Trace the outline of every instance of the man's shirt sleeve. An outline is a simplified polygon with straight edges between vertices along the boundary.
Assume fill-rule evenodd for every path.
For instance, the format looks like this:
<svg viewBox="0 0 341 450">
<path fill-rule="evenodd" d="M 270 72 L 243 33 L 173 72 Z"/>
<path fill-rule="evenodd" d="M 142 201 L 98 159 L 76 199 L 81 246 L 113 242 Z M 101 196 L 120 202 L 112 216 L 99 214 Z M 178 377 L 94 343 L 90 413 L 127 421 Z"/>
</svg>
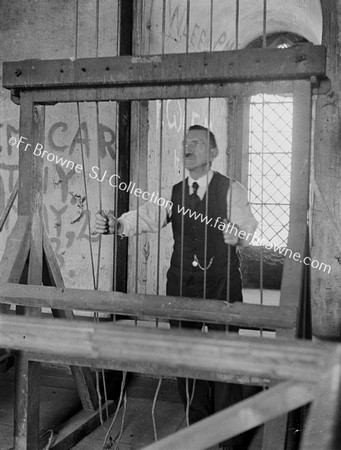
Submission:
<svg viewBox="0 0 341 450">
<path fill-rule="evenodd" d="M 251 241 L 258 224 L 251 211 L 251 208 L 248 199 L 247 190 L 238 181 L 233 181 L 231 185 L 231 192 L 229 188 L 227 195 L 227 217 L 230 217 L 230 221 L 239 226 L 239 237 L 240 237 L 238 245 L 245 247 L 249 245 Z M 242 231 L 245 233 L 240 233 Z"/>
<path fill-rule="evenodd" d="M 122 228 L 120 234 L 122 236 L 131 237 L 137 234 L 152 232 L 157 232 L 159 229 L 167 224 L 167 218 L 171 211 L 169 207 L 170 202 L 167 202 L 165 206 L 160 207 L 149 201 L 147 201 L 136 210 L 133 210 L 123 214 L 119 219 Z M 160 211 L 160 223 L 159 220 L 159 209 Z"/>
</svg>

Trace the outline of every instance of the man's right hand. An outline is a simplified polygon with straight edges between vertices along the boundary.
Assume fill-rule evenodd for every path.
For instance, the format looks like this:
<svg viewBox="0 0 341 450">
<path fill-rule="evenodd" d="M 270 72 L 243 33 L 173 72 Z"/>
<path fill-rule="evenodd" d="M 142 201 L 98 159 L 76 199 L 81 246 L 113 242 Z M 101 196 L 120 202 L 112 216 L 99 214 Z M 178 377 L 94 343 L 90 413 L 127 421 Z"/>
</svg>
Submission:
<svg viewBox="0 0 341 450">
<path fill-rule="evenodd" d="M 102 234 L 112 234 L 116 232 L 120 231 L 121 226 L 118 220 L 118 219 L 115 218 L 113 214 L 109 213 L 107 214 L 103 212 L 98 212 L 96 215 L 96 232 Z"/>
</svg>

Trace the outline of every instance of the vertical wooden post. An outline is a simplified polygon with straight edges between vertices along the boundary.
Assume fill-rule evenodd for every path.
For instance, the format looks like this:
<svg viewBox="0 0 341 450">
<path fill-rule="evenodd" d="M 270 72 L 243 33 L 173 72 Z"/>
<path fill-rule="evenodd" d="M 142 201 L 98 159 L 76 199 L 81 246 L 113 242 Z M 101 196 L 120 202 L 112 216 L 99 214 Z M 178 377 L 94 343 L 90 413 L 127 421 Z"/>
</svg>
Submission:
<svg viewBox="0 0 341 450">
<path fill-rule="evenodd" d="M 130 175 L 130 143 L 131 121 L 131 101 L 124 101 L 118 103 L 118 152 L 119 156 L 118 165 L 118 173 L 120 173 L 122 178 L 129 179 Z M 120 8 L 120 15 L 119 19 L 120 23 L 119 50 L 119 55 L 133 55 L 133 19 L 134 21 L 133 6 L 134 0 L 121 1 Z M 117 246 L 116 254 L 120 255 L 120 264 L 114 261 L 116 272 L 114 275 L 113 283 L 114 289 L 123 292 L 127 292 L 127 284 L 128 274 L 127 269 L 128 259 L 128 240 L 116 239 L 113 244 Z M 118 207 L 117 216 L 121 215 L 129 209 L 129 197 L 128 193 L 119 190 L 118 195 Z"/>
<path fill-rule="evenodd" d="M 310 80 L 294 81 L 293 98 L 293 131 L 291 177 L 290 212 L 288 248 L 292 253 L 293 257 L 286 257 L 284 265 L 280 298 L 280 306 L 286 306 L 298 309 L 301 303 L 305 267 L 303 260 L 305 256 L 307 232 L 307 218 L 309 202 L 310 161 L 311 143 L 311 112 L 312 105 Z M 290 433 L 286 439 L 288 415 L 272 420 L 264 426 L 264 435 L 263 450 L 270 450 L 275 449 L 280 450 L 289 449 L 294 446 L 294 438 Z M 278 330 L 277 336 L 295 338 L 297 330 L 296 329 Z M 295 259 L 294 254 L 301 255 Z"/>
<path fill-rule="evenodd" d="M 31 228 L 30 249 L 28 275 L 28 284 L 40 285 L 42 281 L 43 253 L 42 234 L 42 179 L 43 159 L 33 153 L 37 144 L 44 145 L 45 112 L 43 107 L 34 105 L 32 94 L 27 92 L 22 92 L 20 103 L 20 135 L 25 142 L 19 148 L 19 177 L 18 214 L 29 217 Z M 40 363 L 28 361 L 24 352 L 18 352 L 16 359 L 16 379 L 14 433 L 14 450 L 37 450 L 39 446 L 39 435 L 40 429 L 39 424 L 40 402 Z M 32 316 L 40 316 L 40 308 L 24 308 L 23 313 Z"/>
<path fill-rule="evenodd" d="M 341 448 L 340 418 L 341 408 L 341 348 L 337 347 L 329 357 L 326 363 L 326 368 L 321 376 L 321 380 L 318 385 L 318 389 L 316 397 L 312 404 L 304 434 L 301 449 L 306 450 L 314 448 L 321 450 L 331 450 Z"/>
<path fill-rule="evenodd" d="M 310 161 L 311 141 L 311 110 L 312 106 L 311 95 L 311 85 L 310 81 L 303 80 L 294 82 L 293 103 L 293 131 L 292 154 L 291 178 L 290 214 L 288 247 L 292 252 L 293 256 L 285 260 L 281 289 L 280 306 L 287 306 L 298 307 L 303 289 L 304 263 L 305 251 L 307 232 L 307 222 L 309 202 Z M 294 257 L 295 252 L 299 253 L 300 257 Z"/>
</svg>

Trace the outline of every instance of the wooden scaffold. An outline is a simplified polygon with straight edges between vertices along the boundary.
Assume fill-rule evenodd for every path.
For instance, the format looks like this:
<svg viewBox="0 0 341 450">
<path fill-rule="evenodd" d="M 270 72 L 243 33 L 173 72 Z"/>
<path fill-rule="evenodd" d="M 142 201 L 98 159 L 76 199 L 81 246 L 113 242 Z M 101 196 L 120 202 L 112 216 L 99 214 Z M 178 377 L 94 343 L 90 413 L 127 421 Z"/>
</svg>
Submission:
<svg viewBox="0 0 341 450">
<path fill-rule="evenodd" d="M 308 250 L 307 218 L 309 190 L 312 90 L 325 75 L 325 47 L 306 44 L 284 49 L 260 49 L 202 53 L 166 54 L 143 57 L 120 56 L 70 60 L 26 61 L 4 63 L 3 85 L 12 91 L 20 105 L 20 135 L 27 139 L 19 148 L 18 219 L 7 242 L 5 253 L 0 265 L 1 306 L 0 327 L 0 347 L 16 350 L 16 401 L 14 450 L 38 450 L 40 443 L 39 416 L 39 371 L 41 362 L 70 365 L 84 410 L 60 432 L 51 449 L 69 449 L 92 428 L 98 425 L 100 412 L 105 408 L 114 409 L 114 403 L 100 405 L 90 368 L 102 368 L 224 381 L 269 386 L 267 390 L 230 408 L 155 443 L 149 449 L 203 449 L 264 423 L 263 449 L 286 449 L 287 417 L 289 412 L 314 401 L 302 446 L 306 450 L 314 443 L 315 448 L 329 450 L 336 448 L 336 418 L 340 411 L 340 348 L 333 344 L 300 342 L 296 340 L 303 293 L 304 266 L 291 259 L 285 259 L 279 306 L 241 304 L 153 295 L 131 294 L 65 288 L 59 267 L 44 226 L 42 216 L 42 159 L 32 157 L 32 153 L 23 150 L 27 142 L 34 148 L 39 143 L 44 144 L 44 105 L 68 102 L 129 101 L 227 97 L 233 95 L 251 95 L 255 93 L 292 93 L 294 103 L 290 228 L 288 246 L 305 256 Z M 74 321 L 75 310 L 167 319 L 208 321 L 252 328 L 274 330 L 278 339 L 249 338 L 227 335 L 219 338 L 180 332 L 176 335 L 163 330 L 141 329 L 127 329 L 96 323 Z M 327 435 L 316 435 L 314 425 L 324 417 Z M 55 319 L 41 321 L 40 314 L 43 307 L 51 308 Z M 26 317 L 9 315 L 10 304 L 16 306 Z M 48 273 L 50 286 L 42 286 L 44 271 Z M 324 396 L 330 399 L 330 403 L 320 406 Z"/>
</svg>

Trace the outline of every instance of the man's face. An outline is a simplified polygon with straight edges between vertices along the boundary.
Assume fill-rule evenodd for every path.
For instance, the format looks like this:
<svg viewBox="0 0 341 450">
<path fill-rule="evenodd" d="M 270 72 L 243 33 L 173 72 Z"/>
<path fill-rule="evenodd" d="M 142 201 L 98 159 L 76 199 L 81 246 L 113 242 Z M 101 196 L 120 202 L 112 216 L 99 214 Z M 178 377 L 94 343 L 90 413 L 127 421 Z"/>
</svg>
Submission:
<svg viewBox="0 0 341 450">
<path fill-rule="evenodd" d="M 185 147 L 184 151 L 185 165 L 186 169 L 190 170 L 204 169 L 210 165 L 209 163 L 214 159 L 212 149 L 208 149 L 207 138 L 208 138 L 206 130 L 189 130 L 186 135 Z"/>
</svg>

